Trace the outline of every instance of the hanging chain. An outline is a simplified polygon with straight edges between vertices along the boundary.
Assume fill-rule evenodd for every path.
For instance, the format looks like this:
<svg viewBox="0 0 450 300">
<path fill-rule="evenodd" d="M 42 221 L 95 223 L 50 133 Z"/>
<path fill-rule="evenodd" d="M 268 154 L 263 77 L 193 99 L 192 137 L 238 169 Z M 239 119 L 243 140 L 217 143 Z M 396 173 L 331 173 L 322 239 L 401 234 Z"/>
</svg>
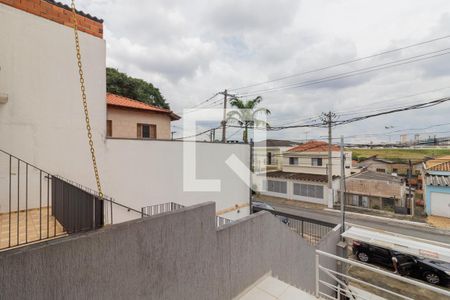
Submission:
<svg viewBox="0 0 450 300">
<path fill-rule="evenodd" d="M 85 87 L 84 76 L 82 64 L 79 37 L 77 21 L 77 15 L 75 5 L 75 0 L 72 0 L 71 6 L 73 17 L 75 39 L 76 49 L 76 54 L 79 73 L 81 93 L 84 112 L 86 124 L 87 134 L 91 155 L 93 168 L 95 176 L 98 192 L 100 199 L 103 199 L 103 195 L 96 157 L 90 122 L 88 107 L 86 92 Z"/>
</svg>

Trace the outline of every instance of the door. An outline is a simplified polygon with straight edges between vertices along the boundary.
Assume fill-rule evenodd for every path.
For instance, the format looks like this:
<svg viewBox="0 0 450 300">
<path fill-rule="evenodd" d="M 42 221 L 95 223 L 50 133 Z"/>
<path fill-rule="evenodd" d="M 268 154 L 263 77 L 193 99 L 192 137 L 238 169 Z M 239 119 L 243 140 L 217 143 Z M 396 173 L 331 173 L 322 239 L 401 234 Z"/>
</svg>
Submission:
<svg viewBox="0 0 450 300">
<path fill-rule="evenodd" d="M 370 252 L 371 260 L 377 263 L 381 264 L 385 266 L 392 267 L 392 256 L 389 250 L 379 247 L 374 246 L 370 246 L 369 250 Z"/>
<path fill-rule="evenodd" d="M 430 196 L 431 210 L 431 215 L 445 217 L 450 218 L 450 194 L 432 192 Z"/>
</svg>

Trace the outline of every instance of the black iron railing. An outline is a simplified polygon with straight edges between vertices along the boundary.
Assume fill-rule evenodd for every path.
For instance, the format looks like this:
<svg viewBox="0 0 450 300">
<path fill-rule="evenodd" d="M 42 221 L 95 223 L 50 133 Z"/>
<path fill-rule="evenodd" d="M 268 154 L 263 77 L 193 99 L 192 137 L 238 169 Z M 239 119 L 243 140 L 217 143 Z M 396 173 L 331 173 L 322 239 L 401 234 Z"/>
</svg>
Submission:
<svg viewBox="0 0 450 300">
<path fill-rule="evenodd" d="M 317 245 L 324 236 L 334 228 L 336 224 L 331 223 L 299 216 L 278 211 L 262 208 L 256 207 L 252 207 L 252 214 L 261 211 L 267 211 L 278 217 L 282 223 L 286 224 L 290 229 L 298 234 L 303 238 L 313 245 Z"/>
<path fill-rule="evenodd" d="M 121 204 L 106 196 L 102 198 L 94 191 L 62 177 L 53 175 L 19 158 L 0 149 L 0 250 L 2 250 L 63 236 L 69 234 L 98 229 L 107 224 L 113 224 L 113 211 L 121 210 L 126 212 L 127 220 L 143 217 L 141 212 Z"/>
</svg>

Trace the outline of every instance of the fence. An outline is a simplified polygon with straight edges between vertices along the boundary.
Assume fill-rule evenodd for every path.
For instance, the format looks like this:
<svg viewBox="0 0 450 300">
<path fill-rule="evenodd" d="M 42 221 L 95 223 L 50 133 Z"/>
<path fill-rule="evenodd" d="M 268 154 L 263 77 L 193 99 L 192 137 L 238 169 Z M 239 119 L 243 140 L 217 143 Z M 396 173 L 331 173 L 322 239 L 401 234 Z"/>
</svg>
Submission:
<svg viewBox="0 0 450 300">
<path fill-rule="evenodd" d="M 150 216 L 166 212 L 174 211 L 181 208 L 183 208 L 186 206 L 177 203 L 171 202 L 167 202 L 169 203 L 158 204 L 150 206 L 143 207 L 141 210 L 142 216 Z M 216 216 L 216 226 L 219 227 L 221 226 L 232 222 L 232 220 L 228 219 L 218 216 Z"/>
<path fill-rule="evenodd" d="M 312 219 L 290 214 L 274 210 L 267 209 L 258 207 L 253 207 L 251 212 L 255 213 L 259 211 L 264 210 L 269 212 L 276 216 L 293 231 L 300 235 L 302 238 L 306 239 L 309 243 L 313 245 L 317 245 L 324 236 L 334 228 L 337 225 L 332 223 Z"/>
<path fill-rule="evenodd" d="M 102 198 L 94 191 L 69 180 L 51 174 L 19 158 L 0 149 L 0 250 L 2 250 L 63 236 L 74 233 L 98 229 L 107 224 L 113 224 L 113 208 L 120 208 L 134 214 L 134 218 L 139 218 L 143 215 L 139 211 L 123 205 L 106 196 Z"/>
<path fill-rule="evenodd" d="M 316 288 L 315 294 L 317 298 L 322 297 L 325 299 L 354 299 L 363 300 L 378 299 L 376 296 L 383 297 L 379 299 L 403 299 L 409 300 L 418 299 L 449 299 L 450 295 L 450 291 L 415 280 L 389 272 L 358 262 L 318 250 L 316 250 L 315 266 Z M 332 270 L 321 263 L 321 258 L 323 260 L 332 259 L 339 262 L 342 269 L 338 271 Z M 330 296 L 330 291 L 334 292 L 335 297 Z M 405 285 L 400 287 L 396 282 Z"/>
</svg>

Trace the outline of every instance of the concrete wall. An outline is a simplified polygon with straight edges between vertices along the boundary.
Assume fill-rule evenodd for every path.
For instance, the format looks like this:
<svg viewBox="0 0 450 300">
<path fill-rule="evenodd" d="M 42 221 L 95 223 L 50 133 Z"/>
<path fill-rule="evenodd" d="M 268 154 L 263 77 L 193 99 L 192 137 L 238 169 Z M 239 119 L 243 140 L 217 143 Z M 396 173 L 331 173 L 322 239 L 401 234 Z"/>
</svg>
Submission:
<svg viewBox="0 0 450 300">
<path fill-rule="evenodd" d="M 315 249 L 273 216 L 266 212 L 256 214 L 216 229 L 214 217 L 215 213 L 214 202 L 177 210 L 177 211 L 121 224 L 86 234 L 75 235 L 65 238 L 6 252 L 0 253 L 0 299 L 193 299 L 232 299 L 269 272 L 283 281 L 307 291 L 315 291 Z M 318 248 L 335 254 L 335 236 Z"/>
<path fill-rule="evenodd" d="M 96 187 L 86 133 L 85 121 L 81 101 L 78 70 L 75 55 L 74 34 L 71 28 L 19 10 L 0 3 L 0 92 L 10 95 L 8 102 L 0 105 L 0 148 L 53 174 L 67 178 L 93 189 Z M 139 209 L 144 206 L 172 201 L 187 205 L 208 201 L 216 201 L 218 209 L 230 208 L 237 204 L 248 203 L 249 193 L 247 186 L 224 162 L 233 154 L 249 167 L 249 145 L 197 144 L 198 178 L 222 180 L 221 192 L 184 192 L 182 176 L 183 170 L 183 142 L 115 140 L 106 139 L 106 52 L 104 40 L 81 32 L 80 37 L 84 71 L 91 123 L 97 158 L 104 193 L 121 203 Z M 9 161 L 0 154 L 0 210 L 7 210 L 8 195 Z M 30 201 L 35 201 L 38 193 L 30 194 Z M 22 181 L 13 173 L 13 182 Z M 22 210 L 25 201 L 22 197 L 20 205 Z"/>
<path fill-rule="evenodd" d="M 406 191 L 406 187 L 405 183 L 398 183 L 386 181 L 376 180 L 372 180 L 353 178 L 347 178 L 346 181 L 346 190 L 348 193 L 355 194 L 380 197 L 389 198 L 403 199 L 405 195 Z"/>
<path fill-rule="evenodd" d="M 137 123 L 156 125 L 156 139 L 171 139 L 171 119 L 169 114 L 148 111 L 144 111 L 114 107 L 110 105 L 107 109 L 107 119 L 112 121 L 112 137 L 127 138 L 137 138 Z"/>
</svg>

